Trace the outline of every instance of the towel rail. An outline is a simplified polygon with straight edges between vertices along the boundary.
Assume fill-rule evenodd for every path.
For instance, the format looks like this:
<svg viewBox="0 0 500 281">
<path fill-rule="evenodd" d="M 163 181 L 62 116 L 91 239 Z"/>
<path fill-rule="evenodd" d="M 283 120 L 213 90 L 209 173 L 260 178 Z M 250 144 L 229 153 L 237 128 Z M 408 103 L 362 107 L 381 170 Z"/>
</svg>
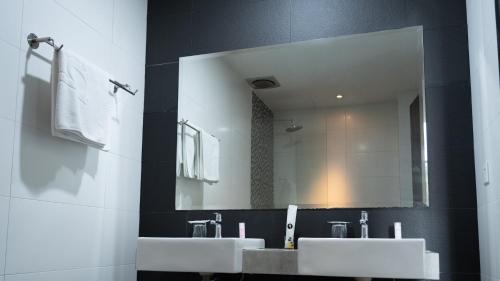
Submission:
<svg viewBox="0 0 500 281">
<path fill-rule="evenodd" d="M 198 132 L 200 132 L 199 129 L 198 129 L 193 126 L 189 124 L 188 125 L 188 120 L 181 119 L 183 120 L 176 122 L 180 125 L 184 125 L 189 127 L 194 130 Z M 220 143 L 220 140 L 212 134 L 209 134 L 218 140 Z"/>
<path fill-rule="evenodd" d="M 37 49 L 39 47 L 40 43 L 45 43 L 51 46 L 56 50 L 54 51 L 58 51 L 62 49 L 64 45 L 59 45 L 61 46 L 56 45 L 53 38 L 49 37 L 39 37 L 35 34 L 34 33 L 30 33 L 27 37 L 27 42 L 29 46 L 33 49 Z M 119 89 L 121 89 L 132 95 L 134 95 L 138 92 L 137 88 L 136 90 L 132 90 L 129 84 L 119 82 L 115 80 L 109 79 L 110 80 L 108 81 L 114 85 L 114 90 L 115 94 Z"/>
</svg>

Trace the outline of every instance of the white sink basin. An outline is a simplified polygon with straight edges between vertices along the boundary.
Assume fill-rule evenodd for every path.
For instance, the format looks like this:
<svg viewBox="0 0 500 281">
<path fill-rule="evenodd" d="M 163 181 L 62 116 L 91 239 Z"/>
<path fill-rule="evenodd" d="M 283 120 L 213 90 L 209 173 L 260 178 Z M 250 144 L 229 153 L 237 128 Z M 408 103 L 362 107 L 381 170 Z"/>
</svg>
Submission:
<svg viewBox="0 0 500 281">
<path fill-rule="evenodd" d="M 137 269 L 147 271 L 164 271 L 187 272 L 214 273 L 238 273 L 242 272 L 242 249 L 248 249 L 265 248 L 265 243 L 263 239 L 220 238 L 221 239 L 209 238 L 142 238 L 138 238 L 137 259 Z"/>
<path fill-rule="evenodd" d="M 426 252 L 424 239 L 346 239 L 324 238 L 299 238 L 298 243 L 298 268 L 299 274 L 304 275 L 382 278 L 439 279 L 439 256 L 435 253 Z"/>
</svg>

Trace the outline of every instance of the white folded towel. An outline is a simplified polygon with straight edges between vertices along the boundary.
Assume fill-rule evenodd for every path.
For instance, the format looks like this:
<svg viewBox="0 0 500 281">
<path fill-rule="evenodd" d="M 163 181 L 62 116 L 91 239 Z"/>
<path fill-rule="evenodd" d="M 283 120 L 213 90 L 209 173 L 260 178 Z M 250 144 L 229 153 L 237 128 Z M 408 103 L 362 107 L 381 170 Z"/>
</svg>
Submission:
<svg viewBox="0 0 500 281">
<path fill-rule="evenodd" d="M 182 136 L 182 132 L 184 125 L 185 124 L 178 124 L 177 127 L 177 135 L 176 164 L 176 174 L 178 178 L 181 174 L 182 165 L 183 157 L 182 149 L 183 145 Z"/>
<path fill-rule="evenodd" d="M 219 143 L 218 139 L 207 132 L 201 129 L 200 138 L 200 163 L 201 179 L 206 182 L 210 184 L 215 183 L 219 181 L 219 166 L 220 150 Z"/>
<path fill-rule="evenodd" d="M 183 177 L 197 179 L 199 178 L 199 155 L 200 151 L 199 136 L 199 131 L 191 128 L 189 126 L 183 125 L 183 131 L 182 138 L 183 136 L 182 145 L 182 155 Z"/>
<path fill-rule="evenodd" d="M 111 84 L 108 80 L 110 75 L 77 55 L 64 48 L 55 52 L 52 68 L 52 79 L 51 83 L 52 91 L 52 135 L 85 144 L 103 150 L 109 150 L 106 146 L 108 144 L 109 122 L 113 116 L 115 99 Z"/>
</svg>

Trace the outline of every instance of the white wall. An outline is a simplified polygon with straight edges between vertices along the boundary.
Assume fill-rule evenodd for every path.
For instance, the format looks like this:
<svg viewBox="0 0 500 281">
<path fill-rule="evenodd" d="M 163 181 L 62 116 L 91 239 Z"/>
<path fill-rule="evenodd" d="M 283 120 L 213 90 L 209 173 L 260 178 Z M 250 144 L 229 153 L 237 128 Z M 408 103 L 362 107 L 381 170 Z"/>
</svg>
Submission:
<svg viewBox="0 0 500 281">
<path fill-rule="evenodd" d="M 176 209 L 233 209 L 250 208 L 251 121 L 252 113 L 252 93 L 250 87 L 231 69 L 221 60 L 216 57 L 207 59 L 203 56 L 181 58 L 180 67 L 178 119 L 184 119 L 216 136 L 220 141 L 220 181 L 211 185 L 195 180 L 178 177 L 176 183 Z"/>
<path fill-rule="evenodd" d="M 286 133 L 285 129 L 290 123 L 280 122 L 275 124 L 274 171 L 275 203 L 276 207 L 283 207 L 290 203 L 311 207 L 385 207 L 402 205 L 400 181 L 400 164 L 399 151 L 409 148 L 410 137 L 403 139 L 399 133 L 399 121 L 398 102 L 394 101 L 353 106 L 338 107 L 321 111 L 315 110 L 304 110 L 275 112 L 275 119 L 295 119 L 296 123 L 304 126 L 302 130 L 292 133 Z M 412 163 L 403 163 L 411 166 Z"/>
<path fill-rule="evenodd" d="M 120 281 L 135 280 L 135 248 L 138 235 L 142 131 L 147 0 L 0 0 L 0 133 L 0 280 L 11 281 L 79 280 L 86 281 Z M 25 37 L 30 31 L 42 36 L 51 36 L 65 48 L 73 50 L 115 76 L 117 80 L 126 82 L 139 89 L 139 94 L 134 96 L 119 92 L 119 123 L 113 124 L 111 151 L 106 153 L 80 144 L 52 137 L 50 131 L 50 101 L 49 84 L 52 49 L 43 43 L 37 51 L 29 50 Z"/>
<path fill-rule="evenodd" d="M 481 272 L 482 280 L 500 281 L 500 151 L 499 147 L 500 141 L 500 93 L 498 55 L 495 16 L 494 0 L 467 0 L 467 10 L 470 66 L 474 135 L 474 147 L 476 174 L 476 179 L 480 249 Z M 486 178 L 483 171 L 487 165 L 489 169 L 489 184 L 485 184 Z"/>
</svg>

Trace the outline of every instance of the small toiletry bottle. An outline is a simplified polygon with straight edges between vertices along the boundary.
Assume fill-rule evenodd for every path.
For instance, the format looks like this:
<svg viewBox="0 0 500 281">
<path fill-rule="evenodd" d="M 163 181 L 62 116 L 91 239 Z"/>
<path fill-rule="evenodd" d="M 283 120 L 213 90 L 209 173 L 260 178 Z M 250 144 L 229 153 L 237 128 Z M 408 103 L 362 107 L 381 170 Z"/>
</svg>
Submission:
<svg viewBox="0 0 500 281">
<path fill-rule="evenodd" d="M 295 226 L 297 211 L 298 207 L 295 205 L 289 205 L 287 214 L 286 233 L 284 247 L 286 249 L 293 249 L 295 248 L 294 241 L 294 236 Z"/>
<path fill-rule="evenodd" d="M 395 222 L 394 225 L 394 231 L 395 239 L 402 239 L 402 235 L 401 222 Z"/>
<path fill-rule="evenodd" d="M 245 235 L 246 235 L 245 232 L 245 224 L 244 222 L 240 222 L 239 225 L 239 238 L 246 238 Z"/>
</svg>

